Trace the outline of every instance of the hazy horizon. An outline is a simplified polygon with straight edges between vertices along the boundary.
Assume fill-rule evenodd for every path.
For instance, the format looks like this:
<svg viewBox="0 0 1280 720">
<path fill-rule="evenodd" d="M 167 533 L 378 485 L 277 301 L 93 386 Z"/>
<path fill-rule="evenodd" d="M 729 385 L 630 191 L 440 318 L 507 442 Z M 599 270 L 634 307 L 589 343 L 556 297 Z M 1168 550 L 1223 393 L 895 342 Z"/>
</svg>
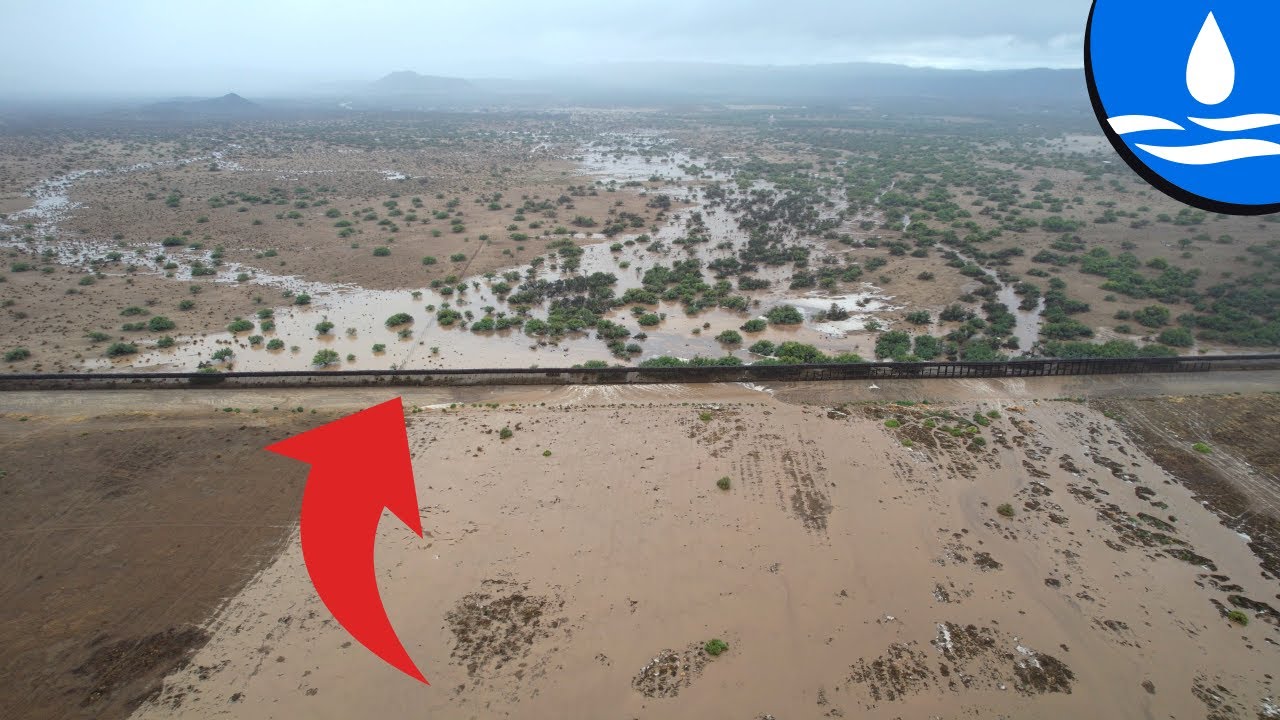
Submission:
<svg viewBox="0 0 1280 720">
<path fill-rule="evenodd" d="M 647 62 L 793 66 L 855 62 L 877 62 L 950 69 L 1079 68 L 1088 0 L 1030 6 L 1009 0 L 977 0 L 962 7 L 940 0 L 915 0 L 895 5 L 794 0 L 782 9 L 764 0 L 617 1 L 607 6 L 582 0 L 552 0 L 535 4 L 496 0 L 425 7 L 405 0 L 368 0 L 357 11 L 330 3 L 287 0 L 266 5 L 239 0 L 204 6 L 178 6 L 145 0 L 124 3 L 12 0 L 6 12 L 7 42 L 0 49 L 0 95 L 13 97 L 68 96 L 150 96 L 307 93 L 367 83 L 394 71 L 467 78 L 527 78 L 610 64 Z"/>
</svg>

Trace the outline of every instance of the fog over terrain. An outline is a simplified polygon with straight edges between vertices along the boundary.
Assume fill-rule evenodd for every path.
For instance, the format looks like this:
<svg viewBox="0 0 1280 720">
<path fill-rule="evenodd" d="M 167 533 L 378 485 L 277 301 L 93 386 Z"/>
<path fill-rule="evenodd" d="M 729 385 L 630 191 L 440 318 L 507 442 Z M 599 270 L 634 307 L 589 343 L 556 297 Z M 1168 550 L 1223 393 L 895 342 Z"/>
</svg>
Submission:
<svg viewBox="0 0 1280 720">
<path fill-rule="evenodd" d="M 604 3 L 594 0 L 481 0 L 425 3 L 406 0 L 370 0 L 357 4 L 302 0 L 178 3 L 138 0 L 120 3 L 97 0 L 7 0 L 4 6 L 5 43 L 0 44 L 0 96 L 15 98 L 94 96 L 160 97 L 186 95 L 281 95 L 326 94 L 370 82 L 393 71 L 411 70 L 428 75 L 515 80 L 571 76 L 583 69 L 618 63 L 703 63 L 788 66 L 868 62 L 951 69 L 1079 68 L 1088 0 L 1025 3 L 1019 0 L 909 0 L 900 3 L 818 0 L 620 0 Z"/>
</svg>

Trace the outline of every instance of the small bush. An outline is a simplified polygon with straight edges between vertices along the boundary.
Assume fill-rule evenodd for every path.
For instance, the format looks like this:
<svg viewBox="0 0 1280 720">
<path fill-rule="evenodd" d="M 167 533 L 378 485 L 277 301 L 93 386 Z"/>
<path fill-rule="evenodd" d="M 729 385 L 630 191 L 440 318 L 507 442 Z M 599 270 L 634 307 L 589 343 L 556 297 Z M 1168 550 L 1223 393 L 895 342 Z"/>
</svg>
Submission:
<svg viewBox="0 0 1280 720">
<path fill-rule="evenodd" d="M 169 348 L 173 347 L 176 343 L 175 339 L 170 336 L 165 336 L 160 338 L 157 342 L 157 347 L 163 349 Z"/>
<path fill-rule="evenodd" d="M 752 333 L 763 332 L 767 327 L 767 321 L 762 319 L 756 318 L 745 323 L 739 328 L 744 332 Z"/>
<path fill-rule="evenodd" d="M 1195 451 L 1204 454 L 1210 454 L 1213 452 L 1212 448 L 1208 445 L 1202 442 L 1198 442 L 1192 446 Z"/>
<path fill-rule="evenodd" d="M 780 325 L 794 325 L 803 323 L 803 316 L 798 309 L 790 305 L 782 305 L 772 309 L 765 314 L 769 323 Z"/>
<path fill-rule="evenodd" d="M 549 457 L 552 455 L 552 451 L 546 449 L 543 453 L 544 458 L 545 457 Z"/>
<path fill-rule="evenodd" d="M 729 477 L 726 476 L 719 479 L 716 484 L 719 489 L 724 490 L 729 490 L 731 485 L 731 481 Z"/>
<path fill-rule="evenodd" d="M 373 256 L 378 257 L 387 257 L 391 255 L 391 250 L 387 247 L 378 247 L 373 250 Z"/>
<path fill-rule="evenodd" d="M 31 356 L 31 352 L 27 349 L 23 347 L 16 347 L 6 352 L 3 359 L 7 362 L 17 362 L 28 359 Z"/>
<path fill-rule="evenodd" d="M 511 438 L 514 434 L 512 430 L 508 427 L 504 427 L 499 431 L 499 436 L 502 440 L 506 440 Z"/>
<path fill-rule="evenodd" d="M 894 429 L 901 427 L 901 422 L 895 419 L 890 419 L 885 422 L 885 425 L 887 428 Z"/>
<path fill-rule="evenodd" d="M 1194 338 L 1191 332 L 1185 328 L 1167 328 L 1159 334 L 1158 341 L 1162 344 L 1173 347 L 1188 348 L 1194 346 L 1195 342 Z"/>
<path fill-rule="evenodd" d="M 725 330 L 716 337 L 717 341 L 724 344 L 737 345 L 742 343 L 742 336 L 737 331 L 731 330 Z"/>
<path fill-rule="evenodd" d="M 254 329 L 254 322 L 240 318 L 236 318 L 233 322 L 228 325 L 228 331 L 235 333 L 246 332 Z"/>
<path fill-rule="evenodd" d="M 1000 515 L 1009 518 L 1014 517 L 1015 512 L 1011 504 L 1005 503 L 998 506 L 997 511 Z"/>
<path fill-rule="evenodd" d="M 1233 610 L 1227 613 L 1227 619 L 1231 622 L 1241 626 L 1247 626 L 1249 622 L 1249 617 L 1243 612 L 1239 610 Z"/>
<path fill-rule="evenodd" d="M 451 262 L 464 262 L 468 259 L 466 255 L 462 253 L 455 253 L 450 256 Z"/>
<path fill-rule="evenodd" d="M 700 420 L 705 423 L 709 423 L 713 418 L 712 412 L 702 412 L 698 415 Z"/>
<path fill-rule="evenodd" d="M 319 336 L 324 336 L 329 334 L 335 326 L 332 322 L 325 320 L 313 326 Z"/>
<path fill-rule="evenodd" d="M 338 353 L 331 349 L 323 349 L 314 354 L 311 364 L 318 367 L 326 367 L 337 363 L 341 360 Z"/>
<path fill-rule="evenodd" d="M 163 316 L 153 316 L 148 323 L 148 329 L 153 332 L 162 332 L 174 329 L 177 325 L 170 319 Z"/>
<path fill-rule="evenodd" d="M 266 348 L 270 351 L 279 351 L 285 349 L 285 344 L 283 340 L 278 338 L 274 338 L 268 342 Z"/>
<path fill-rule="evenodd" d="M 931 323 L 931 314 L 927 311 L 917 311 L 906 314 L 906 321 L 915 325 L 927 325 Z"/>
<path fill-rule="evenodd" d="M 386 344 L 375 344 L 372 348 L 372 353 L 379 354 L 385 352 L 386 348 Z"/>
<path fill-rule="evenodd" d="M 137 346 L 130 343 L 118 342 L 111 345 L 106 351 L 107 357 L 120 357 L 135 354 L 138 352 Z"/>
<path fill-rule="evenodd" d="M 385 322 L 387 327 L 397 327 L 409 324 L 413 322 L 413 317 L 406 313 L 398 313 L 388 318 Z"/>
<path fill-rule="evenodd" d="M 716 638 L 709 641 L 704 645 L 704 651 L 711 656 L 718 656 L 729 649 L 729 647 L 727 643 L 720 639 Z"/>
</svg>

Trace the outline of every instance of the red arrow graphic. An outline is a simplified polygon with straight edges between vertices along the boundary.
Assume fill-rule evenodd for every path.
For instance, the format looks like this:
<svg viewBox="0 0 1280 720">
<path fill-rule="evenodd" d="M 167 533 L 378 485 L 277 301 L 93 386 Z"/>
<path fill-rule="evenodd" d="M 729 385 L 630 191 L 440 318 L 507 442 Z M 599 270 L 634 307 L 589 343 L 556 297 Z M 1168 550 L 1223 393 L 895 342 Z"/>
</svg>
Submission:
<svg viewBox="0 0 1280 720">
<path fill-rule="evenodd" d="M 422 682 L 428 683 L 404 648 L 388 618 L 379 593 L 374 566 L 374 543 L 384 508 L 388 509 L 419 537 L 423 535 L 401 402 L 398 398 L 269 446 L 267 450 L 311 465 L 303 497 L 300 525 L 303 559 L 317 593 L 338 622 L 360 643 L 395 668 Z"/>
</svg>

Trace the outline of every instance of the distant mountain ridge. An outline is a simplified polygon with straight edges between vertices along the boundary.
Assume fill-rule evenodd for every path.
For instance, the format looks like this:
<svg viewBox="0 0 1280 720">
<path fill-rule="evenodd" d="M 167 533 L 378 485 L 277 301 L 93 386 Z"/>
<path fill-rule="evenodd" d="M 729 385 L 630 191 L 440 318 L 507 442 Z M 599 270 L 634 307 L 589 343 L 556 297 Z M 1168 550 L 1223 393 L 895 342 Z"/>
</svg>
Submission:
<svg viewBox="0 0 1280 720">
<path fill-rule="evenodd" d="M 183 98 L 146 105 L 139 110 L 146 115 L 164 115 L 210 117 L 246 117 L 256 115 L 262 112 L 262 107 L 235 93 L 229 93 L 221 97 L 204 99 Z"/>
<path fill-rule="evenodd" d="M 709 100 L 798 101 L 844 101 L 874 98 L 980 99 L 1071 100 L 1087 97 L 1083 71 L 1042 69 L 986 71 L 922 68 L 880 63 L 846 63 L 817 65 L 765 66 L 700 63 L 621 63 L 568 69 L 509 83 L 512 87 L 610 95 L 637 92 L 653 96 L 668 96 Z M 479 87 L 502 91 L 503 81 L 477 82 Z"/>
<path fill-rule="evenodd" d="M 972 115 L 1055 112 L 1092 115 L 1082 69 L 1037 69 L 986 71 L 937 69 L 873 63 L 854 63 L 784 66 L 657 62 L 586 65 L 536 69 L 508 78 L 464 78 L 422 74 L 408 70 L 393 72 L 370 82 L 300 90 L 298 97 L 281 93 L 258 104 L 232 92 L 217 98 L 175 98 L 121 111 L 143 122 L 237 121 L 329 112 L 507 109 L 537 110 L 570 106 L 599 107 L 672 107 L 742 105 L 826 107 L 870 106 L 888 112 Z"/>
<path fill-rule="evenodd" d="M 469 92 L 475 89 L 470 81 L 459 78 L 425 75 L 412 71 L 399 71 L 390 73 L 371 84 L 369 88 L 376 93 L 413 95 L 420 94 L 452 94 Z"/>
</svg>

